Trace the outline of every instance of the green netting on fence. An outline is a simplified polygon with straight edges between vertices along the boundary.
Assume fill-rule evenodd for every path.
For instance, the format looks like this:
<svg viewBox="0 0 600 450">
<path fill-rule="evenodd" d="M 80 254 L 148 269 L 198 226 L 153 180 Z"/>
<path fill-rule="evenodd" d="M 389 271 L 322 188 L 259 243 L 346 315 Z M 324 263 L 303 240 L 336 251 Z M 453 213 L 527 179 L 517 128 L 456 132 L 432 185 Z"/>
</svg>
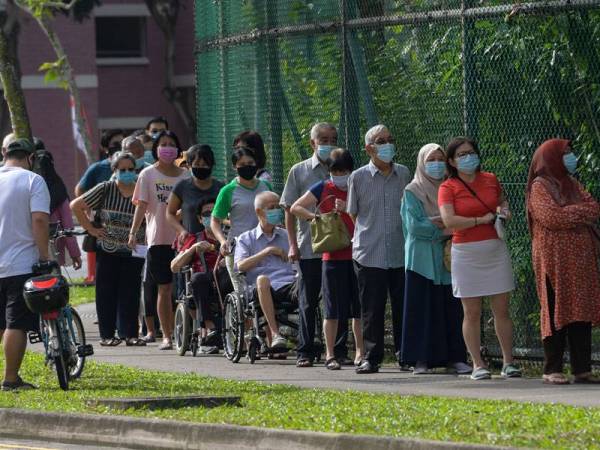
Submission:
<svg viewBox="0 0 600 450">
<path fill-rule="evenodd" d="M 230 152 L 234 135 L 245 129 L 257 129 L 265 138 L 276 189 L 281 190 L 289 167 L 310 154 L 309 131 L 314 122 L 328 121 L 339 125 L 340 142 L 364 163 L 363 136 L 370 125 L 385 123 L 395 136 L 398 149 L 397 161 L 414 170 L 418 149 L 428 142 L 446 143 L 452 136 L 466 134 L 480 141 L 484 168 L 499 175 L 516 217 L 509 226 L 509 241 L 517 284 L 512 303 L 517 352 L 530 356 L 540 355 L 538 306 L 530 261 L 530 245 L 524 214 L 524 189 L 529 161 L 535 148 L 546 139 L 559 136 L 572 139 L 581 162 L 579 177 L 596 197 L 600 197 L 600 0 L 561 0 L 506 3 L 499 1 L 419 0 L 410 2 L 383 0 L 195 0 L 198 142 L 211 144 L 217 153 L 219 177 L 231 177 Z M 487 345 L 495 354 L 498 350 L 491 326 L 484 327 Z M 595 351 L 600 351 L 600 335 L 595 338 Z"/>
</svg>

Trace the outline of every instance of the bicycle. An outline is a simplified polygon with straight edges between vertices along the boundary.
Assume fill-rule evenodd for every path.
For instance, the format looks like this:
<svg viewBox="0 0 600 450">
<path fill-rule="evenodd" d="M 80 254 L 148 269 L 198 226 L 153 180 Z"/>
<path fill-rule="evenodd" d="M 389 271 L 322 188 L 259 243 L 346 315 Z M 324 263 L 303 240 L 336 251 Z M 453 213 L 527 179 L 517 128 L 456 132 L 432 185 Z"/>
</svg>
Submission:
<svg viewBox="0 0 600 450">
<path fill-rule="evenodd" d="M 36 276 L 28 280 L 24 287 L 24 296 L 26 304 L 31 311 L 40 315 L 40 332 L 29 332 L 29 341 L 33 344 L 42 342 L 44 346 L 46 359 L 46 365 L 53 365 L 56 371 L 60 388 L 68 391 L 69 381 L 79 378 L 83 371 L 86 357 L 93 355 L 93 348 L 90 344 L 86 344 L 85 331 L 80 317 L 76 310 L 69 305 L 69 283 L 61 272 L 61 268 L 56 261 L 39 262 L 33 266 L 32 271 Z M 85 234 L 81 232 L 57 228 L 51 237 L 50 245 L 54 257 L 56 254 L 56 244 L 59 239 Z"/>
</svg>

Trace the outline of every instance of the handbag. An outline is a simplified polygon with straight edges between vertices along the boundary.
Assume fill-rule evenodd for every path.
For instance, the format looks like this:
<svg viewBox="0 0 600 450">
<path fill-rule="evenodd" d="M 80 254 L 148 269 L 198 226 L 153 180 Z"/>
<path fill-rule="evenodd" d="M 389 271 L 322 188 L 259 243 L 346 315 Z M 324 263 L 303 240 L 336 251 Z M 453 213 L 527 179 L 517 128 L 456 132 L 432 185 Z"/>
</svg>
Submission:
<svg viewBox="0 0 600 450">
<path fill-rule="evenodd" d="M 89 234 L 86 234 L 83 240 L 82 245 L 82 250 L 89 253 L 97 252 L 97 238 Z M 100 207 L 95 211 L 93 220 L 91 223 L 94 228 L 102 228 L 101 218 L 99 212 L 104 206 L 105 196 L 107 187 L 105 182 L 103 192 L 101 199 Z"/>
<path fill-rule="evenodd" d="M 319 209 L 322 203 L 328 199 L 336 196 L 330 195 L 316 206 L 317 213 L 310 224 L 312 251 L 316 253 L 332 252 L 344 249 L 350 246 L 351 242 L 347 227 L 342 218 L 340 213 L 333 211 L 319 215 Z"/>
<path fill-rule="evenodd" d="M 470 186 L 459 177 L 456 178 L 462 183 L 469 191 L 487 210 L 495 216 L 494 225 L 497 234 L 499 239 L 504 240 L 505 238 L 505 218 L 497 213 L 497 212 L 492 210 L 476 193 Z"/>
</svg>

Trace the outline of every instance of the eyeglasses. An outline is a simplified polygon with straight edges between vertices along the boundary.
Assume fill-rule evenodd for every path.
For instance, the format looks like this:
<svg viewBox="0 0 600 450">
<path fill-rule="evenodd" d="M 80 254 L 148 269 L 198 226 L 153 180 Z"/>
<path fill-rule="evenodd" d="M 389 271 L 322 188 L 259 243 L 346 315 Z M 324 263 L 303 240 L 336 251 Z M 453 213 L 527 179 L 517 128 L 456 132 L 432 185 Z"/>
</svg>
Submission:
<svg viewBox="0 0 600 450">
<path fill-rule="evenodd" d="M 119 169 L 119 172 L 135 172 L 136 169 L 134 168 L 129 168 L 125 169 Z"/>
</svg>

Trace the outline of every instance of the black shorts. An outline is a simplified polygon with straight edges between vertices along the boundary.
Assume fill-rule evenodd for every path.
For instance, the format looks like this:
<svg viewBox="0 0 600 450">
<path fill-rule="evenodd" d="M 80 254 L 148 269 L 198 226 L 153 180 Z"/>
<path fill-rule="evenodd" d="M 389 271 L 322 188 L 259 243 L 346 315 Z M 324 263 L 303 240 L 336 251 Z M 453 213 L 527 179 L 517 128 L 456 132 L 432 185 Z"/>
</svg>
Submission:
<svg viewBox="0 0 600 450">
<path fill-rule="evenodd" d="M 26 281 L 35 275 L 28 274 L 4 278 L 0 279 L 0 329 L 13 329 L 27 331 L 33 331 L 38 330 L 39 320 L 39 316 L 28 309 L 23 298 L 23 288 Z"/>
<path fill-rule="evenodd" d="M 325 308 L 325 319 L 337 320 L 346 320 L 349 318 L 361 318 L 361 313 L 358 292 L 358 286 L 352 260 L 334 260 L 332 261 L 323 261 L 322 270 L 322 290 Z"/>
<path fill-rule="evenodd" d="M 275 291 L 272 287 L 270 288 L 274 306 L 282 303 L 289 302 L 297 305 L 299 301 L 299 295 L 298 278 L 294 282 L 283 286 L 276 290 Z M 258 302 L 258 293 L 256 288 L 254 288 L 253 293 L 254 300 Z"/>
<path fill-rule="evenodd" d="M 155 283 L 159 285 L 170 284 L 173 280 L 173 274 L 170 265 L 175 256 L 175 252 L 170 245 L 155 245 L 157 246 L 152 246 L 148 249 L 147 258 L 147 272 Z"/>
</svg>

